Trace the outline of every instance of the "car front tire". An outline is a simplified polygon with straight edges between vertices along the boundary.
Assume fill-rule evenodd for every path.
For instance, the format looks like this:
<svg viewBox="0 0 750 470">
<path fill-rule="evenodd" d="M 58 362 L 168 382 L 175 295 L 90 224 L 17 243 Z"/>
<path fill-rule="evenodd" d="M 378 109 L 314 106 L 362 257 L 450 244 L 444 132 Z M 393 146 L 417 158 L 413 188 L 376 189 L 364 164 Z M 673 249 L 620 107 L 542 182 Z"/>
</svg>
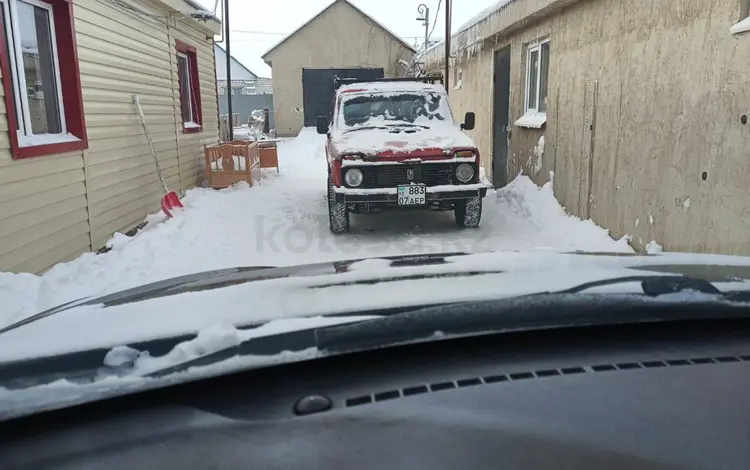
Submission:
<svg viewBox="0 0 750 470">
<path fill-rule="evenodd" d="M 476 197 L 474 198 L 458 201 L 454 205 L 454 212 L 457 225 L 462 228 L 478 228 L 481 219 L 482 209 L 482 197 Z"/>
<path fill-rule="evenodd" d="M 346 203 L 340 202 L 336 202 L 335 198 L 334 187 L 329 173 L 328 182 L 328 200 L 329 222 L 330 231 L 334 234 L 339 234 L 348 232 L 350 228 L 349 212 Z"/>
</svg>

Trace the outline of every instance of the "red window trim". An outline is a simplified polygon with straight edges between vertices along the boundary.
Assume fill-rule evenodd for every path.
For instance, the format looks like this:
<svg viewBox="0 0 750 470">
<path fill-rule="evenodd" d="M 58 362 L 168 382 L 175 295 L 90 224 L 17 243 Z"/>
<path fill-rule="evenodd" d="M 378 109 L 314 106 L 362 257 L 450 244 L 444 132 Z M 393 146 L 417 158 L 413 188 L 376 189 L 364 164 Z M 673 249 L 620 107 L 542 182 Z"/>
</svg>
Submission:
<svg viewBox="0 0 750 470">
<path fill-rule="evenodd" d="M 47 144 L 19 147 L 14 93 L 10 80 L 3 80 L 3 84 L 8 122 L 12 156 L 15 159 L 29 158 L 87 149 L 88 145 L 76 41 L 73 7 L 73 0 L 41 0 L 52 6 L 56 35 L 55 39 L 59 57 L 66 59 L 65 67 L 61 66 L 59 72 L 67 132 L 77 137 L 80 141 Z M 0 69 L 3 77 L 10 77 L 10 64 L 8 55 L 5 30 L 0 20 Z"/>
<path fill-rule="evenodd" d="M 200 125 L 199 127 L 193 127 L 185 128 L 183 123 L 182 133 L 197 133 L 202 132 L 203 119 L 199 77 L 197 55 L 197 48 L 180 40 L 176 40 L 176 49 L 178 53 L 183 53 L 189 57 L 194 66 L 190 68 L 190 82 L 191 94 L 194 98 L 195 102 L 195 107 L 193 111 L 194 120 L 197 117 L 196 123 Z M 180 92 L 180 99 L 183 97 Z"/>
</svg>

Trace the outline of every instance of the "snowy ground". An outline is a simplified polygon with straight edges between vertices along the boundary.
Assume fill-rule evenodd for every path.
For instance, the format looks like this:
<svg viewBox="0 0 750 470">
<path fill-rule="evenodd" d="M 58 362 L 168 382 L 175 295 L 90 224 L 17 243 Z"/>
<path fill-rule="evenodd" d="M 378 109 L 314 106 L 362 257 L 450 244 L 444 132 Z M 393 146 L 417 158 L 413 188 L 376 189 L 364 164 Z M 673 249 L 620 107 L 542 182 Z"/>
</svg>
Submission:
<svg viewBox="0 0 750 470">
<path fill-rule="evenodd" d="M 490 191 L 485 199 L 481 228 L 474 230 L 460 230 L 455 224 L 452 213 L 391 212 L 386 214 L 353 216 L 351 234 L 334 236 L 328 230 L 326 195 L 326 174 L 323 138 L 307 128 L 297 138 L 281 142 L 279 149 L 281 173 L 265 169 L 262 186 L 250 188 L 245 185 L 220 191 L 200 188 L 188 192 L 183 201 L 187 209 L 174 219 L 165 221 L 161 215 L 150 216 L 147 228 L 132 238 L 118 234 L 111 240 L 112 250 L 103 255 L 86 254 L 71 262 L 58 265 L 43 275 L 0 273 L 0 326 L 64 302 L 86 296 L 102 294 L 175 276 L 214 269 L 245 265 L 277 266 L 330 260 L 410 253 L 461 251 L 471 252 L 533 249 L 605 251 L 632 251 L 625 240 L 615 241 L 593 223 L 568 216 L 555 200 L 550 186 L 539 189 L 527 177 L 519 177 L 501 191 Z"/>
</svg>

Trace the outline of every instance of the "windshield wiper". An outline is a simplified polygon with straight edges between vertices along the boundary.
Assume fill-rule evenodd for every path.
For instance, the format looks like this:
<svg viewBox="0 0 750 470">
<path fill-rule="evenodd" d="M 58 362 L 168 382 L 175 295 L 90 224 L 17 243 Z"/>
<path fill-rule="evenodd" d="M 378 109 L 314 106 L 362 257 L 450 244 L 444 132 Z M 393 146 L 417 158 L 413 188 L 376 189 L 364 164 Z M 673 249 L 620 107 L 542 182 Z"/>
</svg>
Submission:
<svg viewBox="0 0 750 470">
<path fill-rule="evenodd" d="M 385 127 L 381 126 L 361 126 L 353 129 L 349 129 L 342 132 L 344 134 L 348 133 L 362 130 L 381 129 L 385 129 Z"/>
<path fill-rule="evenodd" d="M 694 291 L 709 294 L 722 294 L 712 283 L 707 280 L 678 275 L 666 276 L 640 275 L 601 280 L 584 283 L 572 288 L 555 292 L 558 293 L 579 293 L 594 288 L 636 282 L 640 282 L 644 294 L 650 296 L 655 296 L 684 291 Z"/>
<path fill-rule="evenodd" d="M 672 321 L 750 319 L 750 291 L 737 291 L 721 292 L 709 281 L 681 276 L 630 276 L 581 284 L 573 288 L 555 292 L 544 292 L 500 299 L 422 308 L 398 315 L 344 325 L 327 327 L 316 332 L 317 346 L 320 350 L 341 353 L 415 342 L 436 340 L 440 338 L 546 329 Z M 643 293 L 582 293 L 589 288 L 641 281 Z M 673 297 L 669 294 L 686 294 Z"/>
<path fill-rule="evenodd" d="M 384 125 L 391 127 L 417 127 L 425 129 L 429 129 L 431 127 L 427 126 L 418 124 L 408 123 L 389 123 Z"/>
<path fill-rule="evenodd" d="M 315 349 L 322 355 L 338 354 L 453 337 L 560 328 L 645 323 L 750 319 L 750 291 L 737 290 L 722 292 L 706 280 L 676 275 L 646 275 L 622 277 L 586 283 L 556 292 L 543 292 L 483 301 L 464 301 L 427 306 L 410 306 L 371 311 L 343 312 L 325 316 L 342 317 L 363 315 L 371 317 L 340 325 L 314 327 L 271 335 L 252 337 L 235 346 L 220 349 L 196 358 L 144 373 L 148 377 L 161 377 L 197 366 L 209 366 L 234 357 L 275 356 L 285 351 L 298 352 Z M 0 385 L 12 388 L 19 379 L 24 387 L 29 385 L 29 376 L 37 376 L 37 383 L 45 383 L 63 376 L 89 376 L 93 381 L 99 372 L 108 349 L 73 353 L 54 357 L 0 364 Z M 196 339 L 190 335 L 177 338 L 166 338 L 128 346 L 139 351 L 149 351 L 154 358 L 167 353 L 181 342 Z M 643 292 L 627 293 L 586 293 L 588 289 L 640 281 Z M 264 323 L 238 326 L 242 331 L 262 327 Z M 126 367 L 113 373 L 130 374 Z"/>
<path fill-rule="evenodd" d="M 445 337 L 557 328 L 653 322 L 730 319 L 737 318 L 750 319 L 750 291 L 721 292 L 708 281 L 682 276 L 645 276 L 624 277 L 582 284 L 574 288 L 556 292 L 544 292 L 484 301 L 457 302 L 423 307 L 398 308 L 379 311 L 349 312 L 340 316 L 363 315 L 380 317 L 334 326 L 319 327 L 250 339 L 239 345 L 160 370 L 151 372 L 147 376 L 162 376 L 191 367 L 209 365 L 234 356 L 271 356 L 286 351 L 302 351 L 314 347 L 322 353 L 345 353 L 422 341 L 430 341 Z M 644 292 L 627 294 L 594 294 L 581 292 L 594 287 L 634 282 L 641 281 Z M 697 296 L 670 298 L 668 294 L 697 292 Z"/>
<path fill-rule="evenodd" d="M 75 307 L 98 305 L 108 307 L 143 301 L 153 298 L 179 294 L 186 292 L 196 292 L 204 290 L 218 289 L 232 285 L 245 283 L 254 281 L 288 276 L 287 268 L 276 268 L 272 266 L 251 266 L 247 267 L 228 268 L 185 275 L 131 288 L 97 297 L 86 297 L 73 300 L 22 319 L 14 323 L 0 328 L 0 335 L 29 324 L 69 310 Z M 269 270 L 275 270 L 273 274 L 265 274 Z"/>
</svg>

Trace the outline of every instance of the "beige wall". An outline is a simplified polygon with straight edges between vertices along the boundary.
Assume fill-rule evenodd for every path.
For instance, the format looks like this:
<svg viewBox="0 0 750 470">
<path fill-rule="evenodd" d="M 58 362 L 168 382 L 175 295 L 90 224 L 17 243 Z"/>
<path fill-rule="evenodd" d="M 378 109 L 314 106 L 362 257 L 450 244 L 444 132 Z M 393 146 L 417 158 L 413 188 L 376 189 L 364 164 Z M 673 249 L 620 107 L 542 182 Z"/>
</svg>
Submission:
<svg viewBox="0 0 750 470">
<path fill-rule="evenodd" d="M 399 41 L 368 20 L 345 2 L 337 2 L 326 11 L 269 54 L 265 59 L 272 64 L 275 120 L 277 135 L 295 135 L 303 128 L 303 119 L 302 68 L 330 68 L 383 67 L 387 76 L 397 76 L 401 68 L 398 64 L 399 59 L 409 60 L 414 53 Z"/>
<path fill-rule="evenodd" d="M 0 175 L 0 271 L 40 272 L 61 261 L 70 259 L 84 252 L 101 248 L 113 233 L 127 231 L 141 222 L 148 213 L 159 211 L 159 199 L 163 194 L 148 146 L 132 104 L 132 93 L 138 93 L 170 189 L 182 191 L 193 186 L 200 177 L 202 144 L 217 141 L 217 105 L 213 48 L 212 35 L 196 28 L 184 20 L 167 28 L 166 23 L 128 12 L 108 1 L 90 0 L 75 3 L 74 11 L 84 107 L 89 143 L 88 150 L 19 160 L 11 159 L 5 100 L 0 100 Z M 175 38 L 196 46 L 199 66 L 204 131 L 196 134 L 182 134 L 176 66 Z M 132 2 L 145 12 L 162 13 L 142 3 Z"/>
<path fill-rule="evenodd" d="M 546 142 L 541 171 L 530 175 L 539 185 L 547 181 L 549 172 L 555 170 L 555 194 L 568 211 L 610 229 L 615 238 L 630 233 L 634 247 L 641 248 L 654 238 L 668 250 L 710 252 L 750 255 L 750 124 L 742 125 L 741 116 L 750 114 L 750 33 L 732 36 L 728 29 L 740 19 L 741 0 L 632 0 L 586 0 L 554 10 L 555 0 L 519 0 L 506 7 L 504 23 L 497 17 L 492 21 L 506 30 L 502 34 L 457 54 L 463 70 L 463 88 L 450 92 L 456 114 L 469 110 L 477 111 L 477 128 L 472 134 L 479 144 L 487 171 L 491 175 L 493 50 L 511 44 L 511 123 L 522 115 L 526 43 L 547 36 L 551 38 L 548 122 L 541 131 L 513 127 L 508 167 L 511 179 L 518 171 L 531 172 L 527 164 L 542 133 Z M 537 21 L 520 26 L 512 21 L 537 11 Z"/>
</svg>

